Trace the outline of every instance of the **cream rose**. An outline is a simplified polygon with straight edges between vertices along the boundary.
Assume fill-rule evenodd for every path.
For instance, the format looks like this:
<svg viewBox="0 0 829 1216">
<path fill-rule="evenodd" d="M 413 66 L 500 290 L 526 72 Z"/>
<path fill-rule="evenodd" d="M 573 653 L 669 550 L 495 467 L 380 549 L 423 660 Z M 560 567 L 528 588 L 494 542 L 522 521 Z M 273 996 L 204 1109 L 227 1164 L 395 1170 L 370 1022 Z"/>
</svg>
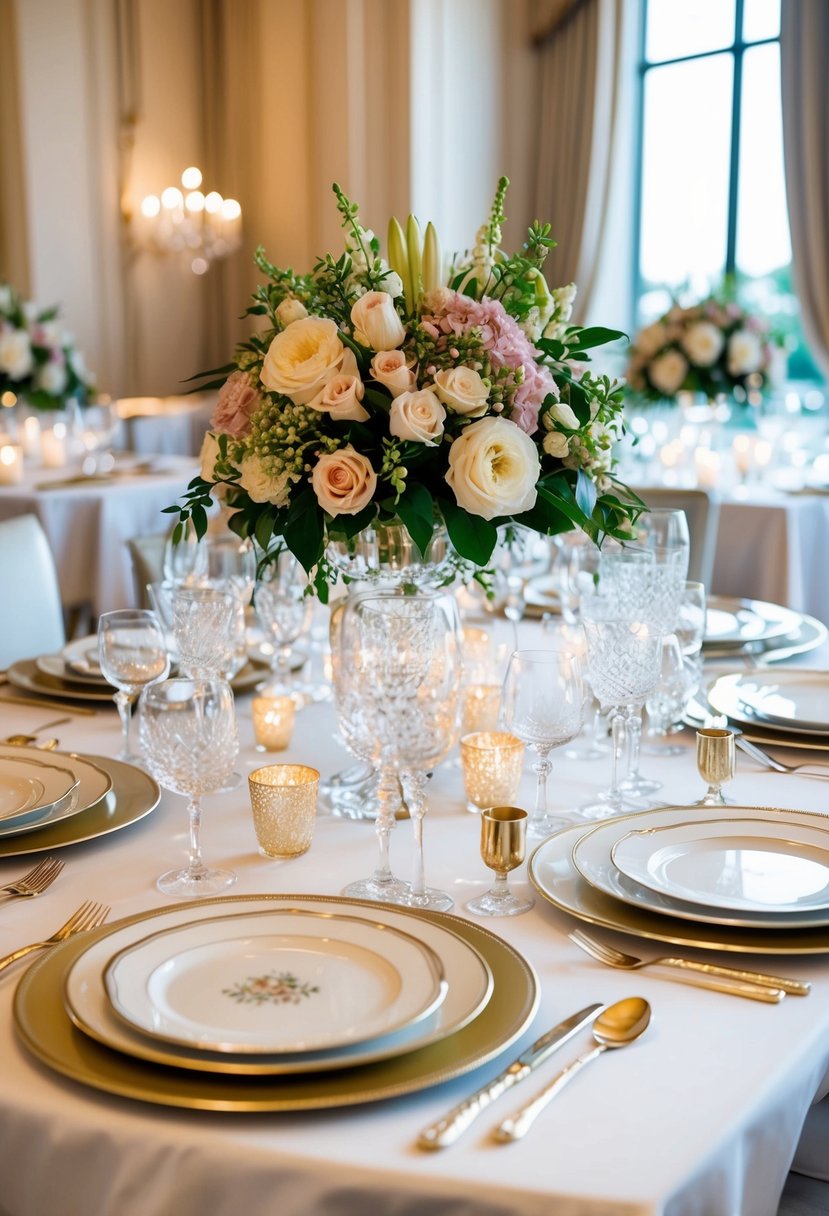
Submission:
<svg viewBox="0 0 829 1216">
<path fill-rule="evenodd" d="M 372 374 L 375 380 L 388 389 L 394 396 L 413 390 L 416 386 L 416 376 L 414 370 L 409 364 L 403 352 L 399 350 L 379 351 L 373 356 L 371 363 Z"/>
<path fill-rule="evenodd" d="M 431 388 L 422 390 L 402 393 L 393 400 L 390 409 L 389 430 L 392 435 L 404 440 L 410 440 L 420 442 L 430 446 L 437 446 L 443 433 L 446 411 Z"/>
<path fill-rule="evenodd" d="M 722 331 L 715 325 L 708 321 L 700 321 L 688 327 L 682 339 L 682 346 L 690 361 L 698 367 L 709 367 L 714 364 L 723 350 L 724 342 Z"/>
<path fill-rule="evenodd" d="M 13 329 L 0 329 L 0 371 L 5 371 L 13 379 L 21 379 L 30 374 L 34 366 L 34 360 L 29 337 L 25 330 Z"/>
<path fill-rule="evenodd" d="M 563 458 L 569 454 L 569 440 L 567 436 L 557 431 L 551 431 L 544 436 L 542 445 L 545 452 L 549 455 L 558 458 Z"/>
<path fill-rule="evenodd" d="M 355 515 L 369 504 L 376 488 L 377 477 L 368 459 L 349 445 L 329 454 L 322 454 L 312 472 L 312 486 L 320 506 L 332 516 L 343 514 Z"/>
<path fill-rule="evenodd" d="M 208 430 L 205 434 L 200 453 L 200 475 L 207 483 L 215 480 L 215 465 L 220 453 L 217 437 Z"/>
<path fill-rule="evenodd" d="M 653 360 L 648 369 L 648 376 L 654 388 L 667 396 L 671 396 L 680 389 L 688 372 L 688 363 L 682 354 L 676 350 L 668 350 Z"/>
<path fill-rule="evenodd" d="M 661 321 L 657 321 L 644 328 L 635 339 L 634 348 L 637 354 L 646 359 L 652 358 L 666 343 L 669 337 L 667 328 Z"/>
<path fill-rule="evenodd" d="M 469 417 L 480 417 L 487 412 L 489 386 L 475 369 L 464 366 L 440 370 L 434 375 L 435 391 L 441 402 L 454 413 Z"/>
<path fill-rule="evenodd" d="M 301 320 L 307 317 L 308 313 L 305 307 L 299 300 L 292 298 L 286 298 L 276 307 L 276 318 L 284 329 L 296 321 Z"/>
<path fill-rule="evenodd" d="M 252 454 L 244 458 L 239 465 L 240 475 L 238 484 L 243 488 L 254 502 L 267 502 L 281 507 L 287 501 L 290 488 L 290 482 L 288 472 L 275 476 L 267 471 L 260 457 Z"/>
<path fill-rule="evenodd" d="M 455 494 L 458 505 L 472 514 L 488 519 L 506 515 L 519 514 L 532 508 L 537 500 L 536 483 L 540 473 L 540 462 L 535 443 L 525 432 L 507 419 L 491 417 L 473 423 L 453 442 L 449 450 L 449 469 L 445 478 Z"/>
<path fill-rule="evenodd" d="M 326 414 L 334 421 L 364 421 L 369 418 L 369 414 L 360 403 L 365 393 L 363 382 L 358 374 L 342 372 L 332 378 L 320 393 L 310 403 L 312 408 Z"/>
<path fill-rule="evenodd" d="M 339 336 L 336 324 L 331 320 L 314 317 L 307 317 L 294 322 L 285 330 L 274 337 L 267 353 L 261 373 L 261 382 L 271 391 L 285 395 L 297 404 L 308 404 L 341 369 L 345 348 Z"/>
<path fill-rule="evenodd" d="M 747 375 L 758 371 L 762 363 L 763 356 L 762 343 L 757 335 L 744 329 L 735 331 L 729 339 L 727 353 L 727 365 L 729 373 L 733 376 Z"/>
<path fill-rule="evenodd" d="M 351 319 L 354 326 L 354 336 L 359 343 L 376 351 L 385 351 L 399 347 L 405 339 L 405 329 L 396 310 L 391 296 L 381 291 L 369 291 L 357 300 L 351 310 Z"/>
</svg>

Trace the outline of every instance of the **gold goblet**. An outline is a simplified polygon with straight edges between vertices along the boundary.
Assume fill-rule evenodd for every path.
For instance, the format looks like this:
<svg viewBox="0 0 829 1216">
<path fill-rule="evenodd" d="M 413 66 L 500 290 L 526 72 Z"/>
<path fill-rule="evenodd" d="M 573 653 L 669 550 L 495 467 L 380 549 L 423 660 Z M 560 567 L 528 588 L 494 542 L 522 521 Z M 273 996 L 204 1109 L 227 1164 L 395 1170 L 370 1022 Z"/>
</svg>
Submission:
<svg viewBox="0 0 829 1216">
<path fill-rule="evenodd" d="M 694 805 L 713 806 L 727 805 L 727 801 L 722 792 L 722 785 L 733 779 L 735 772 L 735 740 L 733 732 L 725 729 L 703 728 L 696 732 L 696 756 L 698 770 L 701 776 L 708 784 L 708 789 L 704 797 Z"/>
<path fill-rule="evenodd" d="M 465 908 L 476 915 L 489 916 L 504 916 L 520 914 L 529 910 L 535 902 L 531 897 L 521 898 L 510 891 L 508 885 L 508 873 L 520 866 L 524 859 L 526 843 L 527 812 L 515 807 L 501 806 L 482 810 L 480 848 L 481 856 L 486 866 L 495 872 L 496 878 L 491 888 L 486 894 L 467 903 Z"/>
</svg>

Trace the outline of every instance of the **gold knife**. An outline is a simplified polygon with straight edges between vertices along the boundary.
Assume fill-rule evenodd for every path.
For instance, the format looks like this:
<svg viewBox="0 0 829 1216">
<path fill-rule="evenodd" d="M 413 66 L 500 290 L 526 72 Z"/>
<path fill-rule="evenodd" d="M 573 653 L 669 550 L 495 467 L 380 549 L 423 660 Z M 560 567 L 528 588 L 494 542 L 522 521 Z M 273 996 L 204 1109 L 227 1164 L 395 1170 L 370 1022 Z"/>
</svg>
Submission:
<svg viewBox="0 0 829 1216">
<path fill-rule="evenodd" d="M 582 1028 L 592 1023 L 605 1006 L 599 1003 L 590 1005 L 563 1021 L 543 1035 L 493 1080 L 456 1106 L 444 1117 L 422 1131 L 416 1143 L 422 1149 L 433 1150 L 450 1146 L 495 1099 L 527 1076 L 561 1045 Z"/>
</svg>

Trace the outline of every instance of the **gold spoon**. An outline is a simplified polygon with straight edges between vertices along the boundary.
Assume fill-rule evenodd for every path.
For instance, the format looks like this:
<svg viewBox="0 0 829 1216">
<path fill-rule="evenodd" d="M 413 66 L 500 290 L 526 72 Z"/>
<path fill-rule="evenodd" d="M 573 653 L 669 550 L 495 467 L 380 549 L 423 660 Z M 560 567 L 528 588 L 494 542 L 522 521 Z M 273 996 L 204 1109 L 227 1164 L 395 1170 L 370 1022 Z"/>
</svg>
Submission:
<svg viewBox="0 0 829 1216">
<path fill-rule="evenodd" d="M 651 1010 L 649 1003 L 641 997 L 630 997 L 622 1000 L 607 1008 L 594 1022 L 592 1032 L 596 1045 L 559 1073 L 537 1096 L 499 1124 L 494 1131 L 494 1138 L 501 1142 L 512 1142 L 523 1137 L 554 1096 L 564 1088 L 580 1068 L 606 1050 L 623 1047 L 635 1041 L 645 1030 L 650 1022 Z"/>
<path fill-rule="evenodd" d="M 48 728 L 63 724 L 72 720 L 68 717 L 62 718 L 50 721 L 37 728 L 37 734 L 27 734 L 19 733 L 11 735 L 2 740 L 2 744 L 7 744 L 23 746 L 36 742 L 38 735 Z M 47 740 L 38 745 L 44 749 L 50 749 L 56 746 L 58 741 Z"/>
</svg>

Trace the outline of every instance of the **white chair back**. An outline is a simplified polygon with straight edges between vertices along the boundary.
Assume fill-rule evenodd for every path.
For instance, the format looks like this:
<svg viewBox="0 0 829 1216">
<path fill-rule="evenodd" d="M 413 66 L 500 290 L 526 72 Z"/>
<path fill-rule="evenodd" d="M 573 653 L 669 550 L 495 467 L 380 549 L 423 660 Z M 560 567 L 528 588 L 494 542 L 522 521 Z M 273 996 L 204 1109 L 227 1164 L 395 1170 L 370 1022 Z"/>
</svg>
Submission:
<svg viewBox="0 0 829 1216">
<path fill-rule="evenodd" d="M 0 522 L 0 668 L 5 668 L 18 660 L 60 650 L 66 641 L 62 607 L 55 563 L 47 538 L 37 518 L 32 515 L 24 515 Z"/>
<path fill-rule="evenodd" d="M 688 579 L 704 583 L 706 590 L 710 590 L 716 550 L 719 513 L 719 502 L 704 490 L 688 490 L 660 487 L 636 488 L 636 494 L 652 508 L 684 509 L 687 518 L 690 540 L 690 555 Z"/>
</svg>

